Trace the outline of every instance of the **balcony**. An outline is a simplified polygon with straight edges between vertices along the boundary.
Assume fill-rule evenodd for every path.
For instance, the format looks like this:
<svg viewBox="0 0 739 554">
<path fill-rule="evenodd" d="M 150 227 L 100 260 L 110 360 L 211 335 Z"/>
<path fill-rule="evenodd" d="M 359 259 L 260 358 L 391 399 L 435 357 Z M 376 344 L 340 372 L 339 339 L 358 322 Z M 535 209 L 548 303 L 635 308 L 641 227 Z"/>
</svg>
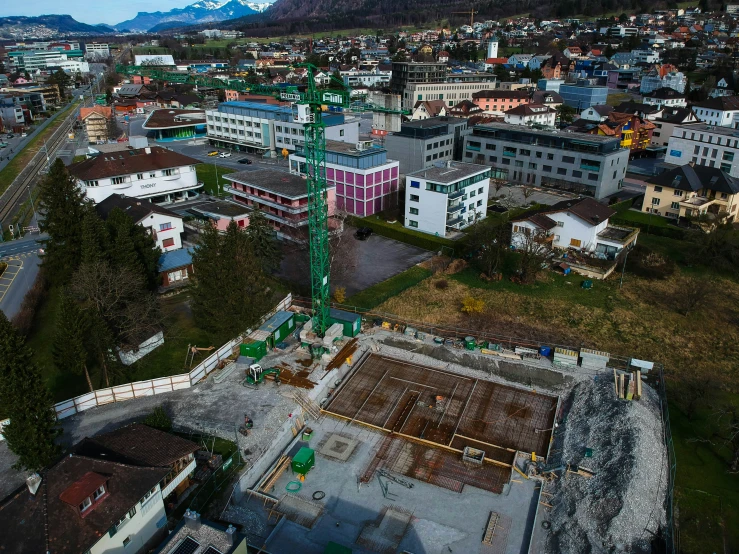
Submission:
<svg viewBox="0 0 739 554">
<path fill-rule="evenodd" d="M 605 244 L 614 245 L 618 247 L 622 247 L 627 246 L 636 240 L 640 230 L 637 228 L 628 227 L 613 225 L 608 225 L 605 229 L 597 234 L 597 237 Z"/>
<path fill-rule="evenodd" d="M 481 148 L 480 148 L 479 144 L 478 146 L 474 146 L 470 144 L 467 144 L 467 147 L 466 147 L 468 151 L 472 151 L 479 152 Z"/>
<path fill-rule="evenodd" d="M 193 458 L 188 465 L 184 467 L 184 469 L 174 476 L 162 489 L 162 498 L 165 498 L 174 491 L 176 487 L 186 479 L 196 468 L 196 460 Z"/>
<path fill-rule="evenodd" d="M 516 157 L 516 152 L 507 151 L 503 151 L 503 156 L 510 157 Z"/>
<path fill-rule="evenodd" d="M 261 195 L 246 192 L 236 188 L 230 187 L 225 190 L 226 193 L 230 193 L 240 197 L 264 204 L 277 209 L 293 214 L 298 214 L 307 212 L 308 207 L 307 202 L 304 206 L 296 207 L 283 204 L 277 201 Z"/>
<path fill-rule="evenodd" d="M 464 189 L 457 191 L 448 195 L 448 198 L 451 202 L 451 200 L 455 200 L 462 197 L 465 193 Z"/>
<path fill-rule="evenodd" d="M 463 222 L 464 218 L 460 216 L 456 217 L 449 219 L 448 218 L 446 224 L 448 227 L 452 227 L 457 225 Z"/>
<path fill-rule="evenodd" d="M 450 215 L 464 209 L 464 204 L 460 203 L 454 205 L 449 207 L 447 211 Z"/>
<path fill-rule="evenodd" d="M 593 165 L 582 162 L 581 161 L 580 168 L 581 169 L 591 171 L 599 172 L 601 168 L 600 165 Z"/>
</svg>

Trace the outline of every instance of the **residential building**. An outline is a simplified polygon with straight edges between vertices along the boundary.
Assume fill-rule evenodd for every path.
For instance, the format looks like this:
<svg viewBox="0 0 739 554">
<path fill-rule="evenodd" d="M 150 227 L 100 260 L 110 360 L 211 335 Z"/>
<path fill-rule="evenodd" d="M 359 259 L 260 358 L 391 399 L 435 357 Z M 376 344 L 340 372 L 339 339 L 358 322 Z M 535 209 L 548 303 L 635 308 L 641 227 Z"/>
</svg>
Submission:
<svg viewBox="0 0 739 554">
<path fill-rule="evenodd" d="M 236 102 L 220 103 L 217 110 L 206 110 L 207 134 L 210 143 L 214 146 L 233 149 L 239 151 L 264 154 L 273 157 L 283 150 L 294 151 L 297 145 L 304 145 L 304 125 L 294 119 L 292 107 L 271 105 L 254 102 Z M 359 136 L 359 127 L 356 121 L 346 121 L 344 114 L 325 114 L 322 119 L 326 126 L 326 139 L 357 143 Z"/>
<path fill-rule="evenodd" d="M 105 221 L 113 210 L 118 209 L 127 214 L 137 224 L 145 228 L 156 242 L 156 246 L 163 252 L 180 249 L 182 248 L 181 234 L 184 232 L 183 219 L 174 212 L 145 200 L 127 197 L 120 194 L 112 194 L 94 206 L 97 212 Z"/>
<path fill-rule="evenodd" d="M 563 54 L 569 59 L 584 57 L 584 53 L 580 47 L 576 46 L 571 46 L 564 49 Z"/>
<path fill-rule="evenodd" d="M 456 146 L 461 144 L 461 138 L 467 130 L 467 119 L 447 117 L 438 117 L 418 121 L 402 123 L 400 131 L 385 136 L 385 146 L 399 162 L 399 170 L 401 174 L 407 174 L 430 166 L 437 161 L 453 160 Z"/>
<path fill-rule="evenodd" d="M 196 109 L 158 109 L 150 112 L 142 126 L 145 131 L 154 131 L 156 142 L 166 142 L 205 137 L 207 132 L 206 117 L 204 110 Z"/>
<path fill-rule="evenodd" d="M 488 113 L 501 115 L 506 111 L 521 105 L 529 104 L 530 100 L 528 91 L 518 90 L 505 91 L 503 90 L 486 90 L 484 91 L 472 94 L 472 102 Z"/>
<path fill-rule="evenodd" d="M 733 177 L 739 177 L 739 139 L 736 135 L 736 130 L 729 127 L 722 127 L 703 123 L 702 124 L 675 125 L 672 135 L 669 139 L 664 163 L 682 166 L 691 162 L 697 166 L 699 165 L 718 168 L 726 172 Z"/>
<path fill-rule="evenodd" d="M 79 120 L 84 124 L 87 137 L 89 143 L 94 144 L 101 142 L 107 141 L 109 133 L 109 125 L 113 116 L 111 107 L 105 106 L 99 106 L 98 105 L 88 108 L 84 107 L 80 108 Z"/>
<path fill-rule="evenodd" d="M 422 83 L 409 83 L 402 94 L 402 107 L 410 110 L 417 101 L 432 100 L 443 100 L 449 105 L 453 105 L 464 100 L 473 100 L 474 95 L 482 91 L 488 91 L 495 88 L 496 85 L 494 81 L 483 81 L 473 82 L 468 81 L 464 82 Z"/>
<path fill-rule="evenodd" d="M 593 122 L 602 122 L 606 120 L 608 116 L 614 109 L 612 106 L 606 105 L 595 105 L 590 107 L 583 111 L 580 115 L 580 119 Z"/>
<path fill-rule="evenodd" d="M 661 69 L 667 66 L 663 66 L 650 72 L 642 77 L 641 81 L 640 92 L 643 94 L 648 94 L 659 88 L 671 88 L 681 93 L 685 92 L 685 87 L 687 83 L 687 78 L 682 72 L 674 71 L 667 72 Z"/>
<path fill-rule="evenodd" d="M 521 69 L 527 68 L 534 56 L 530 54 L 512 54 L 508 59 L 508 64 L 516 68 Z"/>
<path fill-rule="evenodd" d="M 17 105 L 12 97 L 0 97 L 0 119 L 2 119 L 2 124 L 6 127 L 12 130 L 16 126 L 21 126 L 25 124 L 25 118 L 23 108 L 19 102 Z"/>
<path fill-rule="evenodd" d="M 418 101 L 414 106 L 410 118 L 413 121 L 446 115 L 447 107 L 446 103 L 442 100 L 431 100 L 429 101 Z"/>
<path fill-rule="evenodd" d="M 522 104 L 505 111 L 505 122 L 515 125 L 539 126 L 544 127 L 554 127 L 557 114 L 556 109 L 540 104 L 528 103 L 530 104 Z"/>
<path fill-rule="evenodd" d="M 566 82 L 558 77 L 553 77 L 549 78 L 542 78 L 537 81 L 537 88 L 542 91 L 556 92 L 558 95 L 559 93 L 560 86 Z"/>
<path fill-rule="evenodd" d="M 32 73 L 46 70 L 48 67 L 57 65 L 68 60 L 67 54 L 57 50 L 39 51 L 28 51 L 23 50 L 19 51 L 12 51 L 7 53 L 11 68 L 15 71 L 21 73 L 25 71 Z"/>
<path fill-rule="evenodd" d="M 235 202 L 252 209 L 259 209 L 271 223 L 276 232 L 278 238 L 296 241 L 303 241 L 307 239 L 308 213 L 308 192 L 306 180 L 302 177 L 282 171 L 270 169 L 260 169 L 253 171 L 246 171 L 228 174 L 223 177 L 232 184 L 226 191 Z M 326 193 L 329 215 L 333 214 L 336 204 L 336 173 L 333 180 L 329 180 Z"/>
<path fill-rule="evenodd" d="M 582 84 L 562 84 L 559 89 L 559 93 L 565 104 L 579 111 L 584 110 L 593 105 L 602 105 L 607 103 L 608 87 Z"/>
<path fill-rule="evenodd" d="M 447 231 L 462 229 L 479 220 L 485 218 L 486 214 L 490 177 L 490 170 L 489 166 L 461 162 L 447 161 L 406 175 L 405 200 L 405 227 L 439 236 L 446 236 Z"/>
<path fill-rule="evenodd" d="M 685 125 L 693 123 L 700 123 L 691 108 L 666 108 L 663 112 L 661 116 L 653 120 L 655 128 L 652 134 L 651 146 L 667 146 L 670 138 L 672 136 L 675 126 L 680 125 Z"/>
<path fill-rule="evenodd" d="M 639 49 L 637 50 L 632 50 L 632 54 L 638 63 L 647 64 L 654 64 L 659 62 L 660 58 L 660 52 L 655 50 L 645 49 Z"/>
<path fill-rule="evenodd" d="M 188 509 L 179 523 L 157 550 L 158 554 L 183 554 L 187 552 L 209 554 L 248 554 L 247 538 L 240 533 L 231 525 L 225 527 L 201 518 L 200 514 Z"/>
<path fill-rule="evenodd" d="M 734 118 L 739 114 L 739 96 L 719 96 L 714 98 L 710 98 L 692 105 L 693 111 L 698 119 L 703 122 L 711 125 L 722 126 L 732 126 L 734 122 Z"/>
<path fill-rule="evenodd" d="M 665 87 L 661 87 L 643 95 L 643 103 L 660 107 L 686 107 L 687 104 L 685 95 L 672 88 Z"/>
<path fill-rule="evenodd" d="M 446 81 L 447 75 L 447 68 L 446 63 L 428 62 L 392 62 L 392 75 L 389 87 L 392 93 L 403 95 L 406 89 L 409 84 L 425 83 L 442 83 Z"/>
<path fill-rule="evenodd" d="M 622 249 L 635 245 L 640 230 L 634 228 L 609 225 L 609 219 L 616 214 L 615 210 L 591 198 L 581 198 L 576 200 L 565 200 L 520 216 L 511 220 L 512 230 L 511 245 L 514 249 L 524 247 L 531 236 L 544 243 L 549 243 L 553 249 L 571 249 L 600 255 L 608 259 L 614 259 Z"/>
<path fill-rule="evenodd" d="M 484 110 L 469 100 L 464 100 L 451 107 L 447 111 L 448 116 L 469 118 L 473 116 L 484 115 Z"/>
<path fill-rule="evenodd" d="M 737 211 L 739 204 L 739 178 L 733 177 L 721 168 L 697 165 L 690 163 L 676 167 L 648 179 L 643 204 L 642 211 L 659 215 L 672 219 L 697 217 L 701 215 L 711 214 L 715 215 L 722 214 L 726 215 L 728 221 L 739 221 Z"/>
<path fill-rule="evenodd" d="M 542 104 L 555 109 L 562 105 L 563 101 L 561 97 L 556 91 L 536 90 L 531 93 L 530 103 Z"/>
<path fill-rule="evenodd" d="M 378 69 L 371 71 L 361 71 L 353 68 L 349 71 L 340 71 L 340 73 L 345 85 L 353 88 L 364 87 L 389 87 L 392 71 L 382 71 Z"/>
<path fill-rule="evenodd" d="M 618 138 L 530 129 L 504 123 L 488 123 L 475 126 L 471 135 L 466 136 L 464 142 L 464 160 L 476 163 L 486 163 L 493 166 L 493 177 L 527 184 L 578 189 L 598 199 L 611 195 L 621 188 L 628 162 L 629 150 L 622 148 Z"/>
<path fill-rule="evenodd" d="M 176 502 L 176 488 L 187 482 L 195 467 L 194 453 L 199 447 L 196 443 L 138 424 L 82 441 L 75 450 L 40 475 L 32 475 L 25 486 L 8 497 L 0 507 L 0 550 L 12 554 L 47 552 L 51 554 L 120 554 L 150 551 L 167 535 L 165 505 L 165 498 L 172 496 L 167 502 Z"/>
<path fill-rule="evenodd" d="M 86 197 L 96 203 L 100 202 L 112 194 L 120 194 L 136 198 L 145 198 L 157 203 L 185 200 L 196 195 L 198 190 L 204 185 L 197 181 L 195 166 L 200 161 L 178 153 L 155 146 L 115 153 L 105 153 L 68 166 L 69 173 L 76 178 Z"/>
<path fill-rule="evenodd" d="M 102 60 L 107 59 L 110 55 L 109 45 L 106 43 L 97 43 L 94 42 L 90 43 L 85 43 L 85 58 L 89 60 Z"/>
<path fill-rule="evenodd" d="M 355 144 L 326 140 L 326 177 L 331 186 L 335 186 L 336 208 L 352 215 L 363 217 L 379 213 L 395 204 L 399 181 L 399 162 L 388 158 L 386 149 L 372 146 L 371 142 L 359 142 Z M 290 171 L 301 176 L 306 175 L 306 160 L 303 148 L 299 147 L 297 152 L 290 155 Z"/>
<path fill-rule="evenodd" d="M 157 264 L 157 271 L 161 279 L 161 285 L 162 289 L 168 289 L 188 284 L 190 276 L 194 273 L 192 262 L 192 255 L 194 247 L 178 249 L 162 253 Z"/>
</svg>

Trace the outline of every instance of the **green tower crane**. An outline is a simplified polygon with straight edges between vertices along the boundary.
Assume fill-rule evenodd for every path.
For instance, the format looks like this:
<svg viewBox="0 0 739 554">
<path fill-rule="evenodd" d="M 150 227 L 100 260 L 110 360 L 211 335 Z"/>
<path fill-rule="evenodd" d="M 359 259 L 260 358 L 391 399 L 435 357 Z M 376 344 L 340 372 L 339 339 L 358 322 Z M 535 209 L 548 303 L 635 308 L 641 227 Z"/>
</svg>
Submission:
<svg viewBox="0 0 739 554">
<path fill-rule="evenodd" d="M 341 88 L 318 88 L 315 79 L 316 67 L 311 64 L 301 63 L 294 66 L 307 69 L 307 85 L 303 92 L 296 86 L 253 85 L 242 81 L 179 73 L 145 66 L 116 66 L 117 73 L 129 75 L 145 75 L 153 79 L 168 82 L 237 90 L 257 94 L 268 94 L 293 103 L 294 120 L 304 125 L 308 199 L 308 219 L 312 308 L 313 312 L 312 331 L 322 338 L 330 324 L 330 272 L 329 227 L 325 157 L 325 126 L 322 115 L 324 106 L 331 106 L 358 111 L 371 111 L 395 114 L 409 114 L 406 110 L 387 108 L 364 102 L 352 102 L 350 90 L 341 81 L 334 84 Z"/>
</svg>

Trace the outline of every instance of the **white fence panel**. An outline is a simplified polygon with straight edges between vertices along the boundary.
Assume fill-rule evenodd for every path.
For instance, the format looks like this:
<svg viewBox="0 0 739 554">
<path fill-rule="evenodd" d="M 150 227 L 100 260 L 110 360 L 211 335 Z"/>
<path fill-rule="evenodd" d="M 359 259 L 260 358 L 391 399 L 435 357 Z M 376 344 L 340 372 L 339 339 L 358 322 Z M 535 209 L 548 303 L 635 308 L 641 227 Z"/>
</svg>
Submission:
<svg viewBox="0 0 739 554">
<path fill-rule="evenodd" d="M 189 374 L 182 374 L 180 375 L 176 375 L 171 377 L 172 384 L 172 388 L 175 390 L 190 388 L 190 378 Z"/>
<path fill-rule="evenodd" d="M 134 395 L 132 384 L 128 382 L 128 384 L 116 386 L 112 387 L 112 391 L 114 396 L 114 400 L 117 402 L 133 399 Z"/>
<path fill-rule="evenodd" d="M 73 399 L 57 403 L 54 407 L 58 419 L 62 419 L 73 415 L 77 413 L 77 410 Z"/>
<path fill-rule="evenodd" d="M 0 441 L 4 441 L 5 440 L 2 434 L 3 429 L 10 421 L 10 419 L 6 419 L 4 420 L 0 420 Z"/>
<path fill-rule="evenodd" d="M 97 406 L 98 402 L 95 393 L 90 392 L 77 397 L 73 399 L 77 412 L 85 411 L 86 410 Z"/>
<path fill-rule="evenodd" d="M 155 395 L 173 391 L 172 387 L 171 382 L 169 377 L 152 379 L 152 384 Z"/>
<path fill-rule="evenodd" d="M 201 363 L 192 370 L 190 371 L 189 376 L 191 384 L 193 385 L 200 381 L 201 379 L 205 377 L 206 373 L 205 368 L 203 363 Z"/>
<path fill-rule="evenodd" d="M 135 398 L 150 396 L 154 396 L 154 392 L 151 381 L 143 381 L 131 383 L 134 393 Z"/>
<path fill-rule="evenodd" d="M 107 388 L 95 391 L 95 395 L 97 400 L 97 406 L 113 403 L 116 401 L 112 388 Z"/>
</svg>

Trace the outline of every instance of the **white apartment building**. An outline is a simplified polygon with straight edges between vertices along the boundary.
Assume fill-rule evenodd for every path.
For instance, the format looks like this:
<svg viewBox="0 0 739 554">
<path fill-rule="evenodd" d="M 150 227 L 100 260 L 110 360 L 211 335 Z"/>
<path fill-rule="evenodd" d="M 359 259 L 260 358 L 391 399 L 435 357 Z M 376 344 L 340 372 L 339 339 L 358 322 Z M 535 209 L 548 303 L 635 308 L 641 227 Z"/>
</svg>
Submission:
<svg viewBox="0 0 739 554">
<path fill-rule="evenodd" d="M 107 59 L 110 55 L 110 51 L 108 43 L 96 43 L 85 43 L 85 58 L 89 60 L 90 59 Z"/>
<path fill-rule="evenodd" d="M 114 193 L 129 197 L 149 199 L 157 204 L 185 200 L 197 195 L 197 191 L 204 185 L 197 180 L 195 166 L 200 161 L 160 147 L 155 146 L 110 153 L 102 153 L 96 156 L 69 166 L 69 171 L 77 180 L 87 198 L 98 204 Z"/>
<path fill-rule="evenodd" d="M 492 80 L 491 82 L 467 82 L 453 83 L 449 82 L 433 83 L 408 83 L 404 90 L 402 100 L 402 109 L 412 109 L 417 101 L 438 100 L 444 100 L 450 107 L 464 100 L 472 100 L 472 95 L 485 90 L 494 90 L 497 84 Z"/>
<path fill-rule="evenodd" d="M 217 110 L 206 110 L 207 134 L 209 141 L 213 146 L 247 152 L 263 154 L 269 157 L 275 157 L 284 149 L 294 153 L 296 146 L 305 145 L 303 124 L 297 121 L 290 107 L 280 106 L 250 102 L 235 101 L 221 103 Z M 359 141 L 359 120 L 346 121 L 343 114 L 328 114 L 323 115 L 323 120 L 326 125 L 326 139 L 354 143 Z"/>
<path fill-rule="evenodd" d="M 728 127 L 721 127 L 703 124 L 676 125 L 669 140 L 665 157 L 665 163 L 683 166 L 691 162 L 695 165 L 699 165 L 718 168 L 726 172 L 733 177 L 739 177 L 739 138 L 735 129 Z"/>
<path fill-rule="evenodd" d="M 487 203 L 491 171 L 489 166 L 453 161 L 440 162 L 435 166 L 410 173 L 406 176 L 405 205 L 404 225 L 409 228 L 444 237 L 448 230 L 460 230 L 486 217 Z"/>
<path fill-rule="evenodd" d="M 720 97 L 711 98 L 693 105 L 693 111 L 698 119 L 708 124 L 712 125 L 729 127 L 734 125 L 734 119 L 739 113 L 739 97 L 733 96 L 718 96 Z"/>
<path fill-rule="evenodd" d="M 504 112 L 505 116 L 505 123 L 516 125 L 522 125 L 548 127 L 554 127 L 557 111 L 551 107 L 540 104 L 522 104 L 515 107 Z"/>
<path fill-rule="evenodd" d="M 353 68 L 345 71 L 340 71 L 344 84 L 353 88 L 379 86 L 388 86 L 391 78 L 392 72 L 379 70 L 369 71 L 359 71 Z"/>
</svg>

